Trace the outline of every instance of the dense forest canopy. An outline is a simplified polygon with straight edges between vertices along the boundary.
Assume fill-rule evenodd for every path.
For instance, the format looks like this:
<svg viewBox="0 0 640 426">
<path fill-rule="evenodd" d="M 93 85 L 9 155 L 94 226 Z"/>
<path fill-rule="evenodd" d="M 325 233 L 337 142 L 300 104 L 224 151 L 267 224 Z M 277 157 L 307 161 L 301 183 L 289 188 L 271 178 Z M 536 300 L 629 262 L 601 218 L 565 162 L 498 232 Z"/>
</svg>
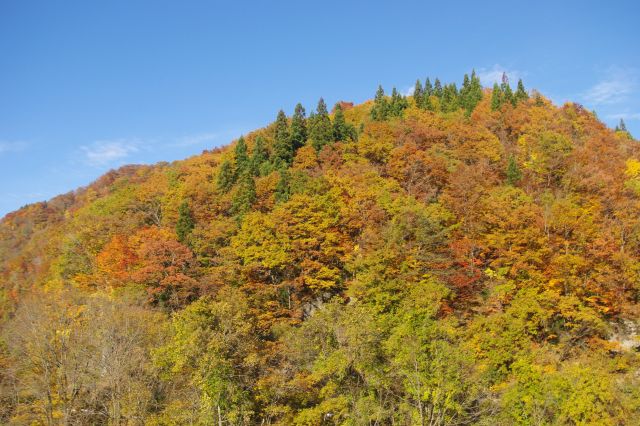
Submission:
<svg viewBox="0 0 640 426">
<path fill-rule="evenodd" d="M 528 92 L 519 80 L 514 90 L 506 76 L 492 88 L 483 88 L 476 74 L 465 75 L 462 85 L 418 79 L 412 97 L 379 87 L 373 100 L 359 105 L 341 101 L 330 109 L 322 98 L 309 114 L 299 103 L 290 116 L 279 110 L 273 123 L 225 146 L 179 162 L 115 169 L 87 187 L 11 213 L 0 222 L 0 424 L 193 425 L 545 425 L 635 425 L 640 415 L 640 340 L 637 335 L 640 286 L 640 147 L 621 122 L 613 131 L 577 103 L 556 106 L 538 92 Z"/>
</svg>

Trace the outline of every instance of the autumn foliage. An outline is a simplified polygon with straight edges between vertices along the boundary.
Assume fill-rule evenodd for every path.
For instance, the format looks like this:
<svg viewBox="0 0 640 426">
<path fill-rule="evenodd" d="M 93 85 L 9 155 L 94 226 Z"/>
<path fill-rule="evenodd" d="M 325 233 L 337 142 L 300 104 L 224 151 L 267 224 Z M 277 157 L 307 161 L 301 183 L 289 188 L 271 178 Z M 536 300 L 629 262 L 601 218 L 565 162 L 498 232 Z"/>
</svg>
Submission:
<svg viewBox="0 0 640 426">
<path fill-rule="evenodd" d="M 146 166 L 129 166 L 110 172 L 85 188 L 12 212 L 0 224 L 0 424 L 266 424 L 296 425 L 631 424 L 640 417 L 638 309 L 640 285 L 640 146 L 625 129 L 611 130 L 578 103 L 556 106 L 537 92 L 527 93 L 521 81 L 513 92 L 507 79 L 492 89 L 483 89 L 474 73 L 461 86 L 418 81 L 415 96 L 404 97 L 394 89 L 388 97 L 380 87 L 374 99 L 357 106 L 343 101 L 331 113 L 322 99 L 309 117 L 299 104 L 292 118 L 280 111 L 272 125 L 257 130 L 228 145 L 182 161 Z"/>
</svg>

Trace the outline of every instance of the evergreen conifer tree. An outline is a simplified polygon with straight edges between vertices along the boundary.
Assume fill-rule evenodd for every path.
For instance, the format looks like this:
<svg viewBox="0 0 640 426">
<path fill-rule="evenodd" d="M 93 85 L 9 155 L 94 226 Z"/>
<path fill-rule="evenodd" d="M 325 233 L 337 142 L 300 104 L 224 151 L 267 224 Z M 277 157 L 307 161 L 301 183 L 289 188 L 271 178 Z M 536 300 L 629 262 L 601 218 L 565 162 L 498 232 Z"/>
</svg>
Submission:
<svg viewBox="0 0 640 426">
<path fill-rule="evenodd" d="M 457 88 L 454 82 L 450 84 L 445 85 L 443 89 L 443 94 L 441 100 L 441 112 L 452 112 L 457 110 L 459 106 L 459 97 Z"/>
<path fill-rule="evenodd" d="M 496 83 L 495 82 L 492 90 L 491 105 L 491 109 L 494 111 L 499 110 L 502 105 L 503 99 L 502 92 L 500 86 Z"/>
<path fill-rule="evenodd" d="M 345 122 L 344 112 L 340 103 L 337 103 L 334 108 L 333 131 L 335 141 L 345 141 L 348 139 L 352 138 L 355 129 L 349 124 Z"/>
<path fill-rule="evenodd" d="M 424 91 L 424 95 L 427 97 L 429 97 L 433 95 L 433 90 L 434 90 L 429 78 L 427 77 L 425 82 Z"/>
<path fill-rule="evenodd" d="M 502 94 L 502 98 L 503 102 L 508 102 L 515 106 L 516 102 L 513 92 L 510 86 L 508 77 L 507 77 L 506 73 L 503 73 L 502 78 L 501 86 L 500 86 Z"/>
<path fill-rule="evenodd" d="M 392 90 L 391 100 L 389 110 L 390 115 L 397 117 L 401 117 L 403 113 L 404 109 L 406 109 L 408 105 L 407 99 L 399 93 L 395 87 Z"/>
<path fill-rule="evenodd" d="M 625 123 L 623 119 L 621 118 L 618 125 L 616 125 L 615 130 L 617 132 L 618 132 L 622 133 L 628 137 L 628 138 L 633 139 L 633 137 L 629 131 L 628 131 Z"/>
<path fill-rule="evenodd" d="M 520 102 L 525 101 L 529 98 L 529 96 L 524 87 L 523 83 L 521 79 L 518 80 L 517 89 L 515 95 L 516 102 Z"/>
<path fill-rule="evenodd" d="M 431 83 L 429 78 L 427 77 L 425 82 L 423 98 L 422 104 L 422 108 L 427 110 L 434 111 L 434 106 L 432 101 L 431 100 L 431 96 L 435 95 L 434 94 L 434 89 L 432 84 Z"/>
<path fill-rule="evenodd" d="M 307 139 L 307 125 L 305 115 L 305 109 L 299 102 L 295 108 L 291 123 L 290 135 L 292 148 L 293 148 L 294 152 L 305 144 Z"/>
<path fill-rule="evenodd" d="M 178 211 L 178 218 L 175 229 L 178 239 L 181 243 L 186 243 L 189 236 L 193 229 L 195 225 L 190 208 L 186 200 L 179 205 Z"/>
<path fill-rule="evenodd" d="M 461 103 L 463 106 L 466 105 L 467 96 L 469 91 L 470 91 L 470 80 L 468 74 L 465 73 L 462 86 L 459 92 L 461 100 Z"/>
<path fill-rule="evenodd" d="M 290 176 L 287 170 L 281 169 L 279 172 L 280 178 L 276 186 L 275 191 L 275 198 L 276 202 L 286 202 L 290 197 Z"/>
<path fill-rule="evenodd" d="M 242 135 L 238 140 L 235 147 L 235 152 L 236 168 L 235 172 L 236 176 L 239 176 L 249 169 L 250 165 L 250 162 L 248 154 L 247 145 L 245 140 Z"/>
<path fill-rule="evenodd" d="M 383 89 L 381 85 L 380 85 L 377 90 L 374 100 L 374 104 L 371 111 L 371 118 L 376 121 L 383 121 L 387 119 L 388 114 L 389 110 L 389 106 Z"/>
<path fill-rule="evenodd" d="M 482 86 L 480 80 L 477 76 L 474 69 L 471 75 L 469 84 L 468 89 L 466 95 L 465 105 L 462 105 L 465 107 L 467 116 L 471 114 L 477 105 L 482 99 L 483 95 Z"/>
<path fill-rule="evenodd" d="M 415 84 L 414 90 L 413 93 L 413 97 L 415 104 L 418 108 L 423 108 L 424 89 L 423 89 L 421 81 L 418 79 Z"/>
<path fill-rule="evenodd" d="M 293 150 L 292 143 L 289 132 L 289 126 L 287 118 L 284 112 L 281 109 L 278 113 L 275 124 L 275 132 L 274 153 L 275 161 L 287 165 L 291 164 L 293 157 Z"/>
<path fill-rule="evenodd" d="M 257 176 L 260 172 L 261 165 L 268 160 L 268 154 L 263 136 L 258 136 L 256 139 L 254 148 L 252 153 L 251 162 L 253 174 Z"/>
<path fill-rule="evenodd" d="M 333 128 L 324 99 L 320 98 L 313 121 L 311 124 L 310 137 L 312 144 L 316 151 L 320 151 L 325 146 L 333 141 Z"/>
<path fill-rule="evenodd" d="M 438 98 L 442 98 L 443 94 L 443 88 L 439 79 L 437 78 L 436 78 L 434 83 L 433 94 L 435 96 Z"/>
<path fill-rule="evenodd" d="M 625 123 L 623 119 L 621 118 L 618 125 L 616 127 L 616 131 L 620 131 L 627 132 L 626 124 Z"/>
<path fill-rule="evenodd" d="M 507 182 L 508 184 L 513 186 L 522 179 L 522 174 L 517 164 L 516 160 L 514 156 L 510 156 L 506 172 Z"/>
<path fill-rule="evenodd" d="M 249 173 L 244 173 L 239 178 L 237 191 L 233 197 L 231 209 L 233 214 L 242 215 L 250 210 L 257 197 L 255 183 L 253 176 Z"/>
<path fill-rule="evenodd" d="M 220 191 L 224 193 L 228 192 L 231 188 L 235 182 L 235 175 L 230 162 L 227 160 L 221 164 L 217 180 L 217 186 Z"/>
</svg>

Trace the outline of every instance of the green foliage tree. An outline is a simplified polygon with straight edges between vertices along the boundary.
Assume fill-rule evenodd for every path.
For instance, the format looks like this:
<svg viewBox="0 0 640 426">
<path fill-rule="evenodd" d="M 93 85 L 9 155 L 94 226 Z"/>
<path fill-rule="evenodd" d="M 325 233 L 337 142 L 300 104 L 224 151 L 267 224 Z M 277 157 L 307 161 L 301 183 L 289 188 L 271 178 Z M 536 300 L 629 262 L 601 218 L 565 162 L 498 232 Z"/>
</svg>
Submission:
<svg viewBox="0 0 640 426">
<path fill-rule="evenodd" d="M 427 77 L 425 82 L 424 91 L 424 95 L 427 97 L 429 97 L 433 95 L 434 93 L 433 94 L 434 89 L 432 84 L 429 78 Z"/>
<path fill-rule="evenodd" d="M 392 90 L 391 99 L 389 106 L 389 115 L 395 117 L 402 117 L 404 111 L 408 106 L 408 102 L 406 98 L 398 92 L 395 86 Z"/>
<path fill-rule="evenodd" d="M 344 111 L 340 103 L 337 103 L 334 108 L 333 129 L 334 141 L 347 141 L 348 139 L 355 140 L 355 127 L 345 121 Z"/>
<path fill-rule="evenodd" d="M 497 83 L 494 83 L 492 91 L 491 104 L 491 108 L 494 112 L 495 111 L 500 109 L 503 103 L 503 95 L 502 91 L 500 87 Z"/>
<path fill-rule="evenodd" d="M 311 123 L 310 134 L 311 143 L 316 151 L 320 151 L 324 146 L 333 142 L 333 129 L 330 117 L 329 116 L 326 104 L 322 98 L 320 98 L 316 110 L 316 112 Z"/>
<path fill-rule="evenodd" d="M 466 115 L 470 115 L 481 100 L 483 96 L 482 87 L 479 79 L 473 70 L 470 78 L 465 74 L 465 82 L 460 92 L 460 105 L 465 109 Z"/>
<path fill-rule="evenodd" d="M 381 85 L 380 85 L 377 90 L 374 100 L 374 104 L 371 110 L 371 118 L 376 121 L 382 121 L 386 120 L 389 114 L 389 104 L 383 89 Z"/>
<path fill-rule="evenodd" d="M 437 77 L 434 82 L 433 95 L 440 99 L 443 95 L 443 87 L 439 79 Z"/>
<path fill-rule="evenodd" d="M 460 101 L 458 91 L 455 83 L 450 83 L 452 84 L 445 85 L 443 89 L 443 94 L 441 98 L 441 103 L 440 107 L 442 112 L 452 112 L 458 110 L 460 105 Z"/>
<path fill-rule="evenodd" d="M 279 179 L 277 185 L 275 189 L 275 198 L 276 202 L 285 202 L 289 199 L 291 194 L 290 181 L 290 176 L 289 172 L 285 169 L 281 169 L 279 172 Z"/>
<path fill-rule="evenodd" d="M 427 277 L 408 289 L 409 293 L 403 303 L 399 320 L 392 330 L 386 345 L 393 370 L 402 383 L 403 407 L 411 407 L 407 410 L 405 423 L 425 425 L 430 424 L 449 424 L 455 420 L 460 422 L 473 420 L 473 411 L 469 409 L 478 401 L 478 383 L 472 378 L 473 358 L 451 342 L 456 338 L 436 318 L 441 301 L 448 293 L 446 287 L 431 278 Z"/>
<path fill-rule="evenodd" d="M 507 168 L 506 172 L 507 182 L 510 185 L 515 185 L 522 179 L 522 174 L 519 168 L 514 156 L 510 156 L 509 159 Z"/>
<path fill-rule="evenodd" d="M 423 107 L 425 92 L 422 85 L 421 81 L 418 79 L 415 84 L 415 85 L 413 93 L 413 97 L 415 104 L 417 107 L 422 109 Z"/>
<path fill-rule="evenodd" d="M 257 198 L 255 182 L 253 176 L 249 173 L 245 173 L 238 179 L 238 187 L 232 201 L 231 212 L 237 215 L 242 215 L 249 211 Z"/>
<path fill-rule="evenodd" d="M 516 99 L 510 86 L 508 76 L 504 72 L 502 76 L 502 81 L 500 87 L 502 95 L 503 102 L 510 102 L 514 107 L 516 103 Z"/>
<path fill-rule="evenodd" d="M 251 165 L 246 142 L 242 135 L 238 140 L 235 147 L 235 155 L 236 167 L 235 172 L 236 178 L 240 176 L 244 173 L 249 170 Z"/>
<path fill-rule="evenodd" d="M 307 140 L 307 127 L 305 115 L 305 109 L 299 102 L 295 108 L 291 123 L 290 135 L 291 139 L 291 143 L 294 150 L 296 150 L 304 146 Z"/>
<path fill-rule="evenodd" d="M 293 159 L 294 151 L 289 131 L 289 124 L 286 115 L 281 109 L 278 113 L 275 124 L 274 160 L 284 165 L 290 165 Z"/>
<path fill-rule="evenodd" d="M 529 96 L 525 89 L 521 78 L 518 80 L 517 89 L 515 94 L 515 98 L 516 102 L 523 102 L 529 99 Z"/>
<path fill-rule="evenodd" d="M 261 175 L 261 169 L 264 164 L 268 162 L 269 157 L 264 138 L 262 136 L 258 136 L 256 139 L 251 158 L 251 168 L 255 176 Z"/>
<path fill-rule="evenodd" d="M 178 240 L 182 243 L 186 243 L 190 234 L 194 230 L 195 224 L 191 210 L 187 201 L 185 199 L 180 205 L 178 209 L 178 218 L 175 229 Z"/>
<path fill-rule="evenodd" d="M 235 182 L 235 174 L 231 162 L 226 160 L 220 165 L 217 180 L 217 187 L 221 192 L 226 193 L 231 189 Z"/>
<path fill-rule="evenodd" d="M 181 400 L 181 393 L 172 397 L 176 398 L 159 417 L 159 423 L 164 424 L 177 421 L 182 424 L 250 424 L 255 413 L 254 404 L 248 391 L 253 384 L 254 373 L 251 357 L 256 352 L 255 327 L 250 315 L 246 297 L 238 290 L 227 287 L 220 292 L 216 298 L 203 298 L 195 302 L 172 318 L 172 337 L 167 343 L 154 352 L 154 362 L 166 378 L 176 377 L 187 399 Z M 175 412 L 171 407 L 185 405 L 192 409 Z"/>
</svg>

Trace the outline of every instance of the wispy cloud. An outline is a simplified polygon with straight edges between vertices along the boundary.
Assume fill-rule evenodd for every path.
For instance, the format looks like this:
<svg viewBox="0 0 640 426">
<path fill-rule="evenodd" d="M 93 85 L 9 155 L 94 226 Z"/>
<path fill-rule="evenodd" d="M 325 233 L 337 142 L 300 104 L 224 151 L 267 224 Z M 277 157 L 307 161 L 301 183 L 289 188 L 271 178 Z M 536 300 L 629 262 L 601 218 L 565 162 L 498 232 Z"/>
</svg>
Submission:
<svg viewBox="0 0 640 426">
<path fill-rule="evenodd" d="M 51 196 L 50 194 L 42 192 L 27 192 L 23 193 L 4 193 L 3 196 L 13 199 L 22 200 L 36 200 L 50 198 Z"/>
<path fill-rule="evenodd" d="M 17 152 L 22 151 L 27 148 L 28 144 L 23 141 L 0 141 L 0 154 L 12 152 Z"/>
<path fill-rule="evenodd" d="M 640 120 L 640 113 L 617 113 L 615 114 L 611 114 L 607 115 L 607 119 L 617 120 L 624 119 L 622 120 L 629 121 L 636 120 Z"/>
<path fill-rule="evenodd" d="M 140 140 L 134 139 L 118 139 L 116 140 L 111 140 L 97 141 L 88 146 L 82 146 L 81 149 L 83 152 L 85 161 L 90 165 L 95 166 L 105 166 L 126 158 L 130 156 L 131 154 L 139 151 Z"/>
<path fill-rule="evenodd" d="M 174 143 L 170 144 L 171 146 L 184 147 L 209 143 L 221 137 L 221 133 L 198 133 L 200 134 L 188 135 L 177 139 Z"/>
<path fill-rule="evenodd" d="M 491 68 L 482 68 L 478 69 L 477 74 L 484 87 L 493 86 L 494 82 L 500 84 L 502 80 L 502 75 L 506 74 L 509 79 L 511 83 L 516 82 L 523 77 L 525 73 L 521 71 L 506 68 L 498 64 L 494 64 Z"/>
<path fill-rule="evenodd" d="M 155 154 L 166 152 L 168 156 L 178 148 L 191 148 L 200 146 L 204 148 L 215 146 L 216 143 L 234 135 L 242 134 L 242 132 L 232 131 L 222 131 L 218 132 L 206 132 L 187 134 L 183 136 L 164 138 L 146 138 L 125 137 L 114 139 L 100 140 L 81 146 L 77 152 L 79 156 L 79 161 L 85 164 L 96 167 L 115 166 L 120 164 L 137 153 L 136 158 L 140 160 L 148 159 L 151 152 Z M 78 161 L 77 157 L 72 161 Z"/>
<path fill-rule="evenodd" d="M 412 86 L 408 86 L 403 90 L 401 91 L 402 95 L 407 96 L 413 96 L 415 88 L 415 85 L 410 85 Z"/>
<path fill-rule="evenodd" d="M 633 93 L 636 87 L 638 79 L 638 72 L 632 69 L 624 69 L 616 67 L 610 67 L 606 72 L 604 78 L 586 91 L 582 95 L 583 100 L 587 103 L 593 105 L 607 105 L 616 104 L 625 101 L 629 95 Z"/>
</svg>

